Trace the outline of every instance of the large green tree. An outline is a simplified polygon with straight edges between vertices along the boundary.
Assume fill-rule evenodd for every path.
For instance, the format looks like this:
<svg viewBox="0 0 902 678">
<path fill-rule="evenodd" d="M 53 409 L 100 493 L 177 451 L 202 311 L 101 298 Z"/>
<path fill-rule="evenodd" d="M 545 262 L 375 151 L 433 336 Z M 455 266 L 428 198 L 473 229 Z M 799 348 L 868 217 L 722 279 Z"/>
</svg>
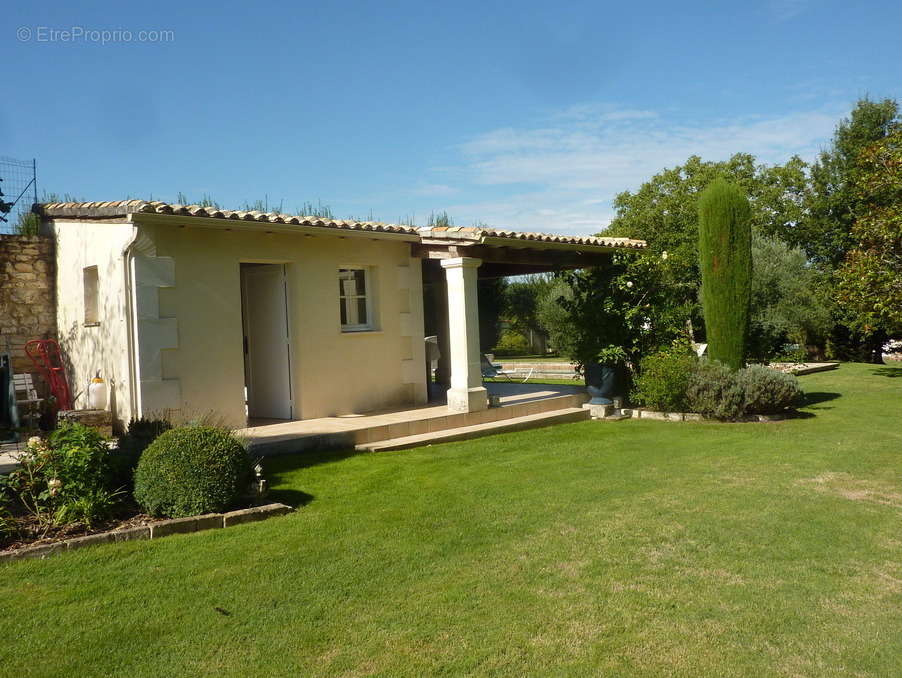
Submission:
<svg viewBox="0 0 902 678">
<path fill-rule="evenodd" d="M 525 334 L 531 331 L 539 333 L 544 332 L 539 317 L 539 305 L 553 283 L 553 277 L 546 274 L 535 274 L 512 279 L 509 280 L 505 293 L 506 297 L 505 310 L 506 317 L 515 331 Z"/>
<path fill-rule="evenodd" d="M 752 267 L 751 246 L 750 205 L 742 188 L 718 178 L 703 191 L 698 202 L 699 218 L 699 247 L 702 282 L 702 298 L 709 345 L 709 355 L 734 370 L 742 368 L 745 362 L 748 333 Z"/>
<path fill-rule="evenodd" d="M 902 333 L 902 129 L 897 129 L 882 139 L 866 147 L 857 159 L 858 170 L 852 179 L 852 195 L 857 207 L 851 233 L 854 244 L 837 273 L 839 299 L 845 318 L 852 328 L 863 333 L 891 335 Z"/>
<path fill-rule="evenodd" d="M 682 165 L 658 173 L 634 192 L 626 191 L 616 197 L 614 204 L 617 214 L 603 236 L 625 236 L 645 239 L 652 253 L 657 259 L 666 256 L 666 265 L 661 272 L 659 302 L 667 308 L 667 322 L 688 324 L 688 333 L 696 340 L 704 339 L 699 298 L 700 278 L 698 248 L 698 221 L 697 202 L 700 192 L 719 176 L 739 186 L 748 196 L 751 211 L 750 216 L 753 231 L 775 236 L 785 231 L 801 218 L 807 178 L 805 162 L 794 156 L 785 165 L 773 166 L 757 163 L 753 156 L 739 153 L 724 162 L 709 162 L 693 155 Z"/>
<path fill-rule="evenodd" d="M 839 267 L 855 244 L 852 228 L 856 215 L 865 209 L 863 203 L 865 199 L 854 186 L 855 177 L 863 168 L 862 154 L 868 146 L 883 139 L 900 126 L 899 107 L 894 99 L 875 101 L 866 98 L 859 101 L 849 116 L 838 123 L 831 143 L 811 166 L 809 186 L 805 193 L 803 215 L 779 235 L 790 244 L 802 248 L 812 261 L 827 269 L 833 270 Z"/>
<path fill-rule="evenodd" d="M 750 325 L 748 345 L 748 357 L 755 361 L 765 361 L 783 353 L 787 344 L 798 344 L 823 359 L 822 350 L 832 326 L 829 277 L 810 263 L 802 250 L 791 247 L 781 240 L 753 232 L 752 243 L 752 259 L 754 264 L 752 280 Z"/>
<path fill-rule="evenodd" d="M 479 279 L 477 283 L 477 292 L 479 323 L 480 349 L 482 353 L 490 352 L 497 344 L 501 334 L 501 319 L 505 312 L 506 304 L 506 294 L 507 280 L 503 278 L 491 278 L 487 279 Z"/>
<path fill-rule="evenodd" d="M 864 171 L 864 153 L 869 146 L 886 138 L 902 125 L 898 103 L 892 99 L 877 101 L 866 98 L 859 101 L 849 116 L 838 123 L 832 140 L 811 168 L 809 187 L 805 197 L 803 217 L 783 236 L 788 242 L 805 250 L 809 258 L 823 271 L 833 277 L 856 247 L 857 240 L 852 228 L 856 220 L 870 209 L 867 196 L 856 188 L 856 177 Z M 829 337 L 830 352 L 834 358 L 882 362 L 882 349 L 888 337 L 885 327 L 881 324 L 855 322 L 854 314 L 850 315 L 845 303 L 835 293 L 836 302 L 833 307 L 834 326 Z"/>
<path fill-rule="evenodd" d="M 666 302 L 669 292 L 667 281 L 672 279 L 668 259 L 650 254 L 618 253 L 613 255 L 609 265 L 583 270 L 559 273 L 539 302 L 538 317 L 543 328 L 549 336 L 554 347 L 567 357 L 582 365 L 592 362 L 609 362 L 617 356 L 635 365 L 645 353 L 670 342 L 685 333 L 682 314 Z"/>
</svg>

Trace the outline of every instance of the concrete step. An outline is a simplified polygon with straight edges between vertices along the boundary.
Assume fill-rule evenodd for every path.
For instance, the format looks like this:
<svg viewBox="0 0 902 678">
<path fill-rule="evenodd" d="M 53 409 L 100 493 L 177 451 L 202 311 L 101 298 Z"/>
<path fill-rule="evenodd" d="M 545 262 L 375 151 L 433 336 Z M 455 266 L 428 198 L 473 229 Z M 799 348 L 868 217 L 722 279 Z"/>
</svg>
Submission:
<svg viewBox="0 0 902 678">
<path fill-rule="evenodd" d="M 580 407 L 588 398 L 587 392 L 581 391 L 551 397 L 531 398 L 527 392 L 521 401 L 516 394 L 508 396 L 503 406 L 475 412 L 461 413 L 450 412 L 446 407 L 440 406 L 378 414 L 351 419 L 330 418 L 286 423 L 246 430 L 238 435 L 247 434 L 249 450 L 254 456 L 268 456 L 315 451 L 346 449 L 374 443 L 503 421 Z"/>
<path fill-rule="evenodd" d="M 354 447 L 359 451 L 373 452 L 404 449 L 425 445 L 470 439 L 495 434 L 542 427 L 562 423 L 589 420 L 590 412 L 580 407 L 567 408 L 500 420 L 474 425 L 441 430 L 420 434 L 360 444 Z"/>
</svg>

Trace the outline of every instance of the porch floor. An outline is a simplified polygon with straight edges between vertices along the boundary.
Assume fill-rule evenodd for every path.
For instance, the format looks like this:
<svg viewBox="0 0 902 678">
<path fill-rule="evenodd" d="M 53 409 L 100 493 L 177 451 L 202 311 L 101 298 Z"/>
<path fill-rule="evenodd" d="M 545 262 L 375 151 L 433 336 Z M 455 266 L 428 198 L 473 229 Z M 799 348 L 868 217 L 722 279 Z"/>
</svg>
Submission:
<svg viewBox="0 0 902 678">
<path fill-rule="evenodd" d="M 451 412 L 443 402 L 417 407 L 294 421 L 251 419 L 248 427 L 234 432 L 246 441 L 252 454 L 268 455 L 298 452 L 310 449 L 332 449 L 352 447 L 360 444 L 479 424 L 576 406 L 588 399 L 582 386 L 566 385 L 503 383 L 485 383 L 489 394 L 500 396 L 501 406 L 478 412 L 462 413 Z"/>
</svg>

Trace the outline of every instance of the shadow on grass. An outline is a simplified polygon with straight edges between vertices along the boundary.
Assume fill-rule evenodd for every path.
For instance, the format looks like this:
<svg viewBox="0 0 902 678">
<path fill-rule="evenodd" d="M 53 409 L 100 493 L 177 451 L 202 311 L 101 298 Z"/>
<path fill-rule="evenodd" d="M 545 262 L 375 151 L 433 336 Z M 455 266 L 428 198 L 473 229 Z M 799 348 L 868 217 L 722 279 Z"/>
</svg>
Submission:
<svg viewBox="0 0 902 678">
<path fill-rule="evenodd" d="M 270 491 L 267 499 L 271 501 L 285 504 L 294 508 L 298 508 L 304 506 L 312 501 L 316 497 L 305 492 L 293 489 L 275 489 Z"/>
<path fill-rule="evenodd" d="M 280 502 L 296 508 L 306 505 L 315 499 L 314 495 L 291 488 L 290 484 L 292 480 L 289 476 L 295 471 L 323 464 L 338 462 L 361 453 L 351 449 L 325 451 L 306 452 L 269 457 L 264 457 L 262 461 L 264 472 L 270 487 L 269 498 L 273 501 Z"/>
<path fill-rule="evenodd" d="M 895 367 L 897 366 L 889 367 L 882 367 L 872 370 L 871 374 L 875 376 L 882 376 L 891 378 L 898 377 L 902 377 L 902 366 Z"/>
<path fill-rule="evenodd" d="M 811 407 L 820 403 L 821 403 L 830 401 L 841 397 L 843 394 L 831 392 L 808 392 L 804 394 L 801 407 L 816 409 L 833 409 L 830 407 Z"/>
</svg>

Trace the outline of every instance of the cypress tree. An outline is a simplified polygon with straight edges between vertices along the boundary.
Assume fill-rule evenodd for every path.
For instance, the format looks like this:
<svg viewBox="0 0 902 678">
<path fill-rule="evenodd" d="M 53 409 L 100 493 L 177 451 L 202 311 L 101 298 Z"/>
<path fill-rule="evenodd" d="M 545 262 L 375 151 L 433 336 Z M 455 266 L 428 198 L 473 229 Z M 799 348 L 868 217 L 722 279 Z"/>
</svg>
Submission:
<svg viewBox="0 0 902 678">
<path fill-rule="evenodd" d="M 699 249 L 702 284 L 701 289 L 709 356 L 734 370 L 741 368 L 745 360 L 746 340 L 748 331 L 752 266 L 751 253 L 750 205 L 742 189 L 721 179 L 716 179 L 701 194 L 698 205 L 699 221 Z"/>
</svg>

